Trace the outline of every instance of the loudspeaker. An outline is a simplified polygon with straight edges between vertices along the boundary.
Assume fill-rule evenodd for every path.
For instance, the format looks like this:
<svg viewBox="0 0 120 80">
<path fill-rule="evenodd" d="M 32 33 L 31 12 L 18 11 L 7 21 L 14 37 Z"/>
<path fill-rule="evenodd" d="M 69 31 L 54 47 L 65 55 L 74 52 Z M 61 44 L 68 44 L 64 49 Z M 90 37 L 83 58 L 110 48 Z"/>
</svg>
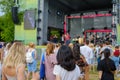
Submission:
<svg viewBox="0 0 120 80">
<path fill-rule="evenodd" d="M 11 9 L 12 15 L 12 19 L 14 23 L 15 24 L 19 24 L 18 11 L 18 7 L 12 7 L 12 11 Z"/>
<path fill-rule="evenodd" d="M 91 30 L 94 30 L 96 28 L 92 27 Z"/>
<path fill-rule="evenodd" d="M 104 27 L 105 30 L 109 28 L 108 27 Z"/>
</svg>

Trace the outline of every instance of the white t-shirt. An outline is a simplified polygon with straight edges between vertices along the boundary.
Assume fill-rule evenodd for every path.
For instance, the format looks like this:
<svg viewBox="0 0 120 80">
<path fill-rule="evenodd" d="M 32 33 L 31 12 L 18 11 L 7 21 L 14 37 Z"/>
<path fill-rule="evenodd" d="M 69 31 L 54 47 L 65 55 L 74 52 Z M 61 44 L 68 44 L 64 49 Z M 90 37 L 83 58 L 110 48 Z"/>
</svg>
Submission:
<svg viewBox="0 0 120 80">
<path fill-rule="evenodd" d="M 68 71 L 63 68 L 59 65 L 55 65 L 54 67 L 53 74 L 55 75 L 59 75 L 61 79 L 62 80 L 79 80 L 80 77 L 82 77 L 81 73 L 80 75 L 81 72 L 78 66 L 76 65 L 75 69 L 72 71 Z"/>
<path fill-rule="evenodd" d="M 92 50 L 89 46 L 85 45 L 86 46 L 81 46 L 80 49 L 81 54 L 84 56 L 88 64 L 92 63 L 90 61 L 91 58 L 92 60 L 92 54 L 93 56 Z"/>
</svg>

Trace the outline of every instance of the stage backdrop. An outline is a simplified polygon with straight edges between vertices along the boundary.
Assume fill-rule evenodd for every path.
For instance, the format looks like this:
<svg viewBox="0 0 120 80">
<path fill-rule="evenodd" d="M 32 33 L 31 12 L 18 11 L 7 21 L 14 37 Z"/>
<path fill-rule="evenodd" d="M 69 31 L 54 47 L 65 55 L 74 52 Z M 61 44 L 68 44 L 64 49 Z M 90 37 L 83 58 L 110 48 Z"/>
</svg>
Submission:
<svg viewBox="0 0 120 80">
<path fill-rule="evenodd" d="M 36 29 L 32 30 L 24 30 L 24 24 L 23 23 L 20 25 L 16 25 L 15 28 L 15 35 L 14 39 L 16 40 L 20 40 L 26 44 L 28 44 L 30 42 L 34 42 L 36 44 L 37 43 L 37 39 L 36 38 L 37 34 L 36 31 L 37 33 Z"/>
<path fill-rule="evenodd" d="M 71 18 L 67 20 L 70 20 L 70 33 L 71 37 L 74 37 L 76 35 L 83 35 L 83 31 L 86 30 L 91 30 L 93 28 L 98 29 L 102 29 L 106 28 L 106 27 L 110 29 L 111 28 L 112 20 L 112 16 L 104 16 L 100 17 L 96 16 L 98 17 L 94 17 L 90 18 L 92 17 L 82 18 Z M 89 13 L 85 13 L 84 15 L 96 14 L 93 12 Z M 74 15 L 76 14 L 73 14 L 70 16 L 80 16 L 80 12 L 79 14 Z M 103 13 L 101 12 L 101 14 L 105 14 Z M 67 26 L 68 28 L 68 25 Z"/>
</svg>

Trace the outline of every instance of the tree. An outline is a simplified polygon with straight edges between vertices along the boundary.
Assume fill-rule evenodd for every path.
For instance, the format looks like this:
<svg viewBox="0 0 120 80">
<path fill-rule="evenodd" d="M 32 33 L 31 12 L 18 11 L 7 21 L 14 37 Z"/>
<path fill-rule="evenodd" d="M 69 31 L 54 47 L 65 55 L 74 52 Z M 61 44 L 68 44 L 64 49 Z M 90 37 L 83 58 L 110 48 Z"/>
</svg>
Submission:
<svg viewBox="0 0 120 80">
<path fill-rule="evenodd" d="M 14 40 L 14 24 L 11 19 L 11 15 L 9 15 L 6 19 L 6 15 L 4 15 L 3 18 L 0 18 L 0 22 L 1 32 L 1 40 L 7 42 L 9 42 Z"/>
<path fill-rule="evenodd" d="M 0 40 L 7 42 L 13 41 L 14 39 L 14 24 L 12 20 L 11 11 L 12 6 L 14 6 L 15 5 L 13 1 L 14 0 L 0 0 L 0 5 L 1 9 L 4 14 L 4 15 L 0 17 L 0 32 L 1 30 L 0 35 Z"/>
<path fill-rule="evenodd" d="M 0 7 L 4 13 L 10 13 L 11 11 L 11 7 L 15 6 L 15 3 L 13 1 L 15 0 L 0 0 Z"/>
</svg>

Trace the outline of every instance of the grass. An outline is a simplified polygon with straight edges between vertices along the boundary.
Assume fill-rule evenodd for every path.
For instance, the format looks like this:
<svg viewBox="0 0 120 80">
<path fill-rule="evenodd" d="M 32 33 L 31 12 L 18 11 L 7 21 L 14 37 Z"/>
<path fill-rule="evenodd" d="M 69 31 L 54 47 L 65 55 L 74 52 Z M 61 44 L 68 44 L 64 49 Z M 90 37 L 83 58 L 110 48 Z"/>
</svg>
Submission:
<svg viewBox="0 0 120 80">
<path fill-rule="evenodd" d="M 90 79 L 91 80 L 98 80 L 98 72 L 96 71 L 94 72 L 90 71 L 90 77 L 89 75 Z"/>
<path fill-rule="evenodd" d="M 90 80 L 98 80 L 98 72 L 96 68 L 96 65 L 95 67 L 95 71 L 90 71 L 90 76 L 89 74 Z M 40 61 L 38 61 L 37 68 L 38 71 L 40 67 Z M 120 80 L 120 76 L 118 77 L 115 76 L 115 80 Z M 120 73 L 120 72 L 118 73 L 119 75 Z"/>
<path fill-rule="evenodd" d="M 90 79 L 91 80 L 98 80 L 98 71 L 96 69 L 93 73 L 93 71 L 90 71 L 90 77 L 89 75 Z M 115 80 L 120 80 L 120 75 L 119 77 L 115 76 Z M 118 73 L 119 75 L 120 73 L 120 72 Z"/>
<path fill-rule="evenodd" d="M 41 50 L 47 47 L 45 46 L 36 46 L 38 54 L 38 58 L 39 57 L 37 64 L 38 62 L 37 66 L 37 70 L 39 70 L 40 66 L 40 61 L 41 53 L 45 50 Z M 90 72 L 90 77 L 89 75 L 90 79 L 91 80 L 98 80 L 98 74 L 97 70 L 93 71 L 95 72 L 91 71 Z M 115 77 L 115 80 L 120 80 L 120 77 Z M 96 67 L 94 68 L 96 69 Z M 120 73 L 119 72 L 119 74 L 120 74 Z"/>
</svg>

